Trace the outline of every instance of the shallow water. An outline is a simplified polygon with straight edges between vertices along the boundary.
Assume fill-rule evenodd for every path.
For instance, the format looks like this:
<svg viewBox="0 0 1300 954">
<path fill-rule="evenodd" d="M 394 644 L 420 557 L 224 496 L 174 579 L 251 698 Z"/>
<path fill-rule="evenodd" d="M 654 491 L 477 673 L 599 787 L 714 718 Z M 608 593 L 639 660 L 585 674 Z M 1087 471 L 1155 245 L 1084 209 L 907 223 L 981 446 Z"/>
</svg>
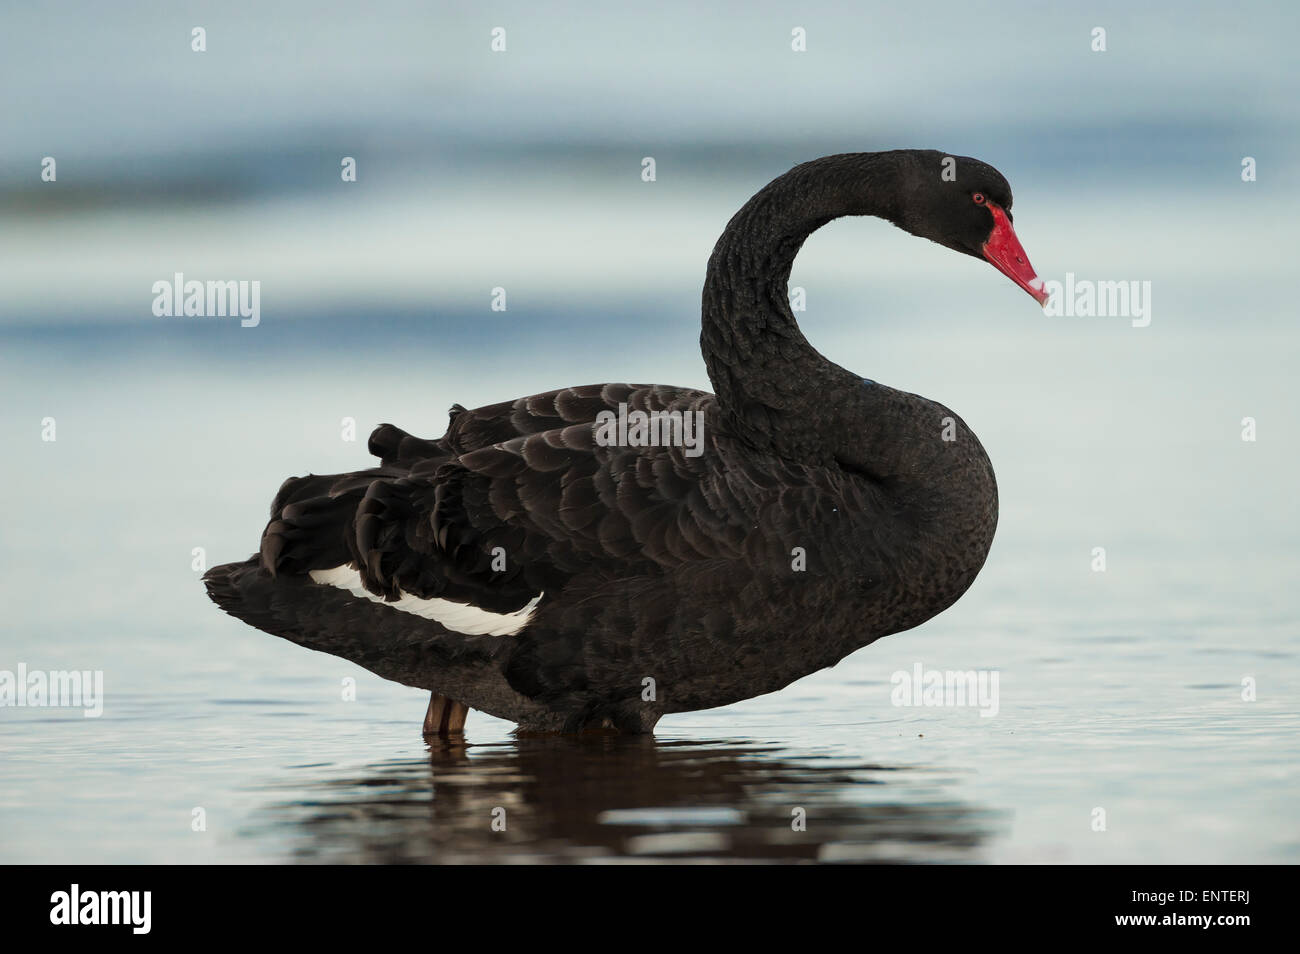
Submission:
<svg viewBox="0 0 1300 954">
<path fill-rule="evenodd" d="M 993 554 L 975 586 L 955 607 L 918 629 L 879 642 L 781 692 L 722 709 L 664 717 L 654 738 L 515 738 L 509 725 L 473 712 L 463 744 L 426 746 L 418 733 L 426 696 L 253 630 L 209 605 L 190 561 L 198 546 L 211 564 L 244 557 L 254 547 L 269 500 L 283 475 L 364 467 L 364 434 L 383 419 L 436 435 L 452 400 L 474 404 L 601 376 L 703 384 L 687 331 L 681 348 L 601 359 L 623 374 L 594 375 L 592 356 L 556 348 L 496 355 L 490 376 L 430 347 L 403 349 L 404 366 L 428 372 L 395 376 L 383 351 L 305 350 L 286 363 L 273 345 L 232 356 L 229 338 L 159 342 L 156 326 L 106 336 L 92 349 L 36 332 L 11 341 L 0 362 L 10 391 L 3 435 L 7 509 L 0 561 L 5 610 L 0 668 L 103 670 L 106 696 L 102 718 L 54 708 L 0 708 L 0 857 L 11 862 L 822 860 L 1121 862 L 1292 862 L 1300 860 L 1296 766 L 1300 750 L 1294 549 L 1295 404 L 1288 397 L 1297 342 L 1283 331 L 1227 339 L 1216 328 L 1172 323 L 1108 334 L 1035 316 L 1009 321 L 997 301 L 969 326 L 852 330 L 808 321 L 814 342 L 853 368 L 950 403 L 981 436 L 997 469 L 1004 506 Z M 894 706 L 890 676 L 916 667 L 998 673 L 997 715 L 968 706 Z M 1249 412 L 1261 419 L 1259 442 L 1241 442 L 1238 421 Z M 57 442 L 40 441 L 42 417 L 58 419 Z M 357 418 L 358 441 L 339 438 L 343 415 Z M 1093 547 L 1107 547 L 1106 572 L 1093 572 Z M 1244 677 L 1258 683 L 1256 701 L 1242 701 Z"/>
</svg>

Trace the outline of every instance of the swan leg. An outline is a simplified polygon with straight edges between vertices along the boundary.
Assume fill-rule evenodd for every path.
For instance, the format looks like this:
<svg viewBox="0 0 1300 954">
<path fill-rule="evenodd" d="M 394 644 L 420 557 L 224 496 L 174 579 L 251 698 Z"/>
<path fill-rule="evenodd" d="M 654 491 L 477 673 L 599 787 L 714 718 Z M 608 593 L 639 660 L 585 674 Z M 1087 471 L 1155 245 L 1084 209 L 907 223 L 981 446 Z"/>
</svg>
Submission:
<svg viewBox="0 0 1300 954">
<path fill-rule="evenodd" d="M 433 736 L 444 737 L 462 734 L 469 707 L 437 693 L 432 693 L 423 725 L 423 733 L 426 737 Z"/>
</svg>

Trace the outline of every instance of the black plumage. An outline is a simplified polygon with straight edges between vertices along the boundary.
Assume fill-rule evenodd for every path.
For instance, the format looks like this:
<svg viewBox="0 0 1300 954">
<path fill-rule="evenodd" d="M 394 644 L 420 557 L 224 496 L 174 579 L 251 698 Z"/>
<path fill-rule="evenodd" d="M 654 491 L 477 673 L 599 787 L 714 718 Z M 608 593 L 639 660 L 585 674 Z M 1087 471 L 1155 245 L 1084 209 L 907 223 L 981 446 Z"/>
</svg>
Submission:
<svg viewBox="0 0 1300 954">
<path fill-rule="evenodd" d="M 975 189 L 1010 210 L 1010 189 L 995 169 L 958 157 L 958 185 L 941 178 L 942 153 L 909 150 L 827 157 L 796 167 L 762 190 L 732 219 L 713 252 L 704 289 L 702 346 L 715 394 L 661 385 L 602 384 L 564 389 L 472 410 L 455 405 L 443 437 L 425 441 L 385 423 L 369 439 L 378 467 L 350 474 L 288 479 L 276 496 L 258 554 L 246 562 L 216 567 L 204 577 L 211 597 L 226 611 L 260 629 L 536 730 L 613 729 L 648 732 L 663 714 L 718 706 L 782 688 L 885 635 L 914 627 L 952 604 L 974 580 L 990 547 L 998 515 L 994 474 L 981 445 L 957 415 L 935 402 L 864 379 L 828 361 L 803 338 L 788 304 L 787 281 L 794 256 L 810 232 L 842 214 L 879 215 L 912 232 L 975 256 L 994 225 L 987 208 L 969 207 Z M 454 601 L 497 614 L 519 613 L 542 594 L 526 624 L 514 635 L 471 635 L 313 580 L 308 574 L 342 566 L 356 568 L 367 591 L 390 601 L 406 596 Z M 598 414 L 628 410 L 698 414 L 703 423 L 701 453 L 682 446 L 607 446 L 599 440 Z"/>
</svg>

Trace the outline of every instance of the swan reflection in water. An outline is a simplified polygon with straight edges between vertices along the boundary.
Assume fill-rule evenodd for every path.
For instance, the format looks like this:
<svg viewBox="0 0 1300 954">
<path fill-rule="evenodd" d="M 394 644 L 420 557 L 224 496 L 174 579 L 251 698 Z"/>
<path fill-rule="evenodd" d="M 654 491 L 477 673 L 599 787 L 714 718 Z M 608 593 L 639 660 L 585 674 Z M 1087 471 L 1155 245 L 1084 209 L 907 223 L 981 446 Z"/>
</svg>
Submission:
<svg viewBox="0 0 1300 954">
<path fill-rule="evenodd" d="M 427 758 L 382 763 L 355 775 L 290 782 L 298 798 L 276 801 L 260 810 L 243 833 L 251 837 L 289 837 L 289 858 L 306 862 L 381 863 L 584 862 L 588 861 L 889 862 L 979 861 L 981 845 L 1000 828 L 1000 815 L 945 797 L 947 777 L 932 768 L 878 766 L 834 756 L 784 754 L 782 745 L 723 741 L 666 741 L 628 736 L 520 737 L 506 743 L 472 745 L 454 741 L 432 741 Z"/>
</svg>

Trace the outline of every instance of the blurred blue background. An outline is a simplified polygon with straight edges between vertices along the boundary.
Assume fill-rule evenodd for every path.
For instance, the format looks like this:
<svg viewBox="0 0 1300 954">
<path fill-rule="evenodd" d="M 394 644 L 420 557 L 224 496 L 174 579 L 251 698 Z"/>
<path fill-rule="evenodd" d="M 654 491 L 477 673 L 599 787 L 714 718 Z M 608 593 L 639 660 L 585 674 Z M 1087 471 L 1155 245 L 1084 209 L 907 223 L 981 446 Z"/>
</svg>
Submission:
<svg viewBox="0 0 1300 954">
<path fill-rule="evenodd" d="M 382 760 L 421 759 L 422 695 L 243 627 L 207 604 L 190 556 L 200 546 L 209 565 L 247 556 L 283 477 L 366 467 L 365 434 L 383 420 L 436 437 L 451 402 L 473 405 L 604 379 L 709 386 L 698 350 L 699 295 L 709 250 L 728 218 L 757 189 L 793 164 L 827 153 L 922 146 L 987 160 L 1013 183 L 1018 234 L 1043 278 L 1151 281 L 1152 320 L 1047 317 L 993 269 L 870 220 L 839 220 L 809 239 L 791 281 L 807 291 L 804 331 L 836 363 L 953 406 L 980 435 L 998 471 L 1003 516 L 991 560 L 970 594 L 941 617 L 772 696 L 660 723 L 667 743 L 777 745 L 785 759 L 839 759 L 879 784 L 827 788 L 860 812 L 820 843 L 828 858 L 927 859 L 925 831 L 876 840 L 851 827 L 888 809 L 962 805 L 988 823 L 940 860 L 1294 861 L 1300 853 L 1296 792 L 1297 329 L 1293 285 L 1299 170 L 1296 6 L 1287 3 L 1035 4 L 664 3 L 615 11 L 594 4 L 220 3 L 6 5 L 0 44 L 0 373 L 3 377 L 0 667 L 104 669 L 108 701 L 101 721 L 58 710 L 0 710 L 0 813 L 24 826 L 1 850 L 7 860 L 358 859 L 356 831 L 332 832 L 328 851 L 310 826 L 264 805 L 272 787 L 300 810 L 318 786 Z M 1001 715 L 890 707 L 888 674 L 918 661 L 936 667 L 1002 671 Z M 153 282 L 186 278 L 261 281 L 261 322 L 153 316 Z M 514 846 L 523 855 L 590 846 L 538 804 L 535 840 Z M 472 714 L 470 740 L 514 754 L 507 724 Z M 210 830 L 190 831 L 194 805 L 211 806 Z M 1104 834 L 1088 826 L 1096 805 L 1116 820 Z M 358 701 L 339 701 L 340 679 L 358 679 Z M 1244 676 L 1259 680 L 1259 701 L 1240 701 Z M 901 789 L 880 767 L 918 771 Z M 356 158 L 357 182 L 341 181 L 342 158 Z M 191 28 L 205 28 L 207 52 L 191 51 Z M 1258 441 L 1240 439 L 1244 417 L 1257 419 Z M 1242 181 L 1242 158 L 1257 160 L 1258 181 Z M 1096 546 L 1108 550 L 1106 573 L 1090 569 Z M 507 311 L 490 309 L 494 287 L 507 289 Z M 806 30 L 807 52 L 791 51 L 793 28 Z M 57 181 L 40 179 L 45 156 L 57 160 Z M 506 51 L 491 51 L 492 28 L 505 28 Z M 656 181 L 641 180 L 643 157 L 655 158 Z M 42 441 L 43 419 L 56 419 L 57 441 Z M 601 850 L 639 853 L 614 837 Z"/>
</svg>

